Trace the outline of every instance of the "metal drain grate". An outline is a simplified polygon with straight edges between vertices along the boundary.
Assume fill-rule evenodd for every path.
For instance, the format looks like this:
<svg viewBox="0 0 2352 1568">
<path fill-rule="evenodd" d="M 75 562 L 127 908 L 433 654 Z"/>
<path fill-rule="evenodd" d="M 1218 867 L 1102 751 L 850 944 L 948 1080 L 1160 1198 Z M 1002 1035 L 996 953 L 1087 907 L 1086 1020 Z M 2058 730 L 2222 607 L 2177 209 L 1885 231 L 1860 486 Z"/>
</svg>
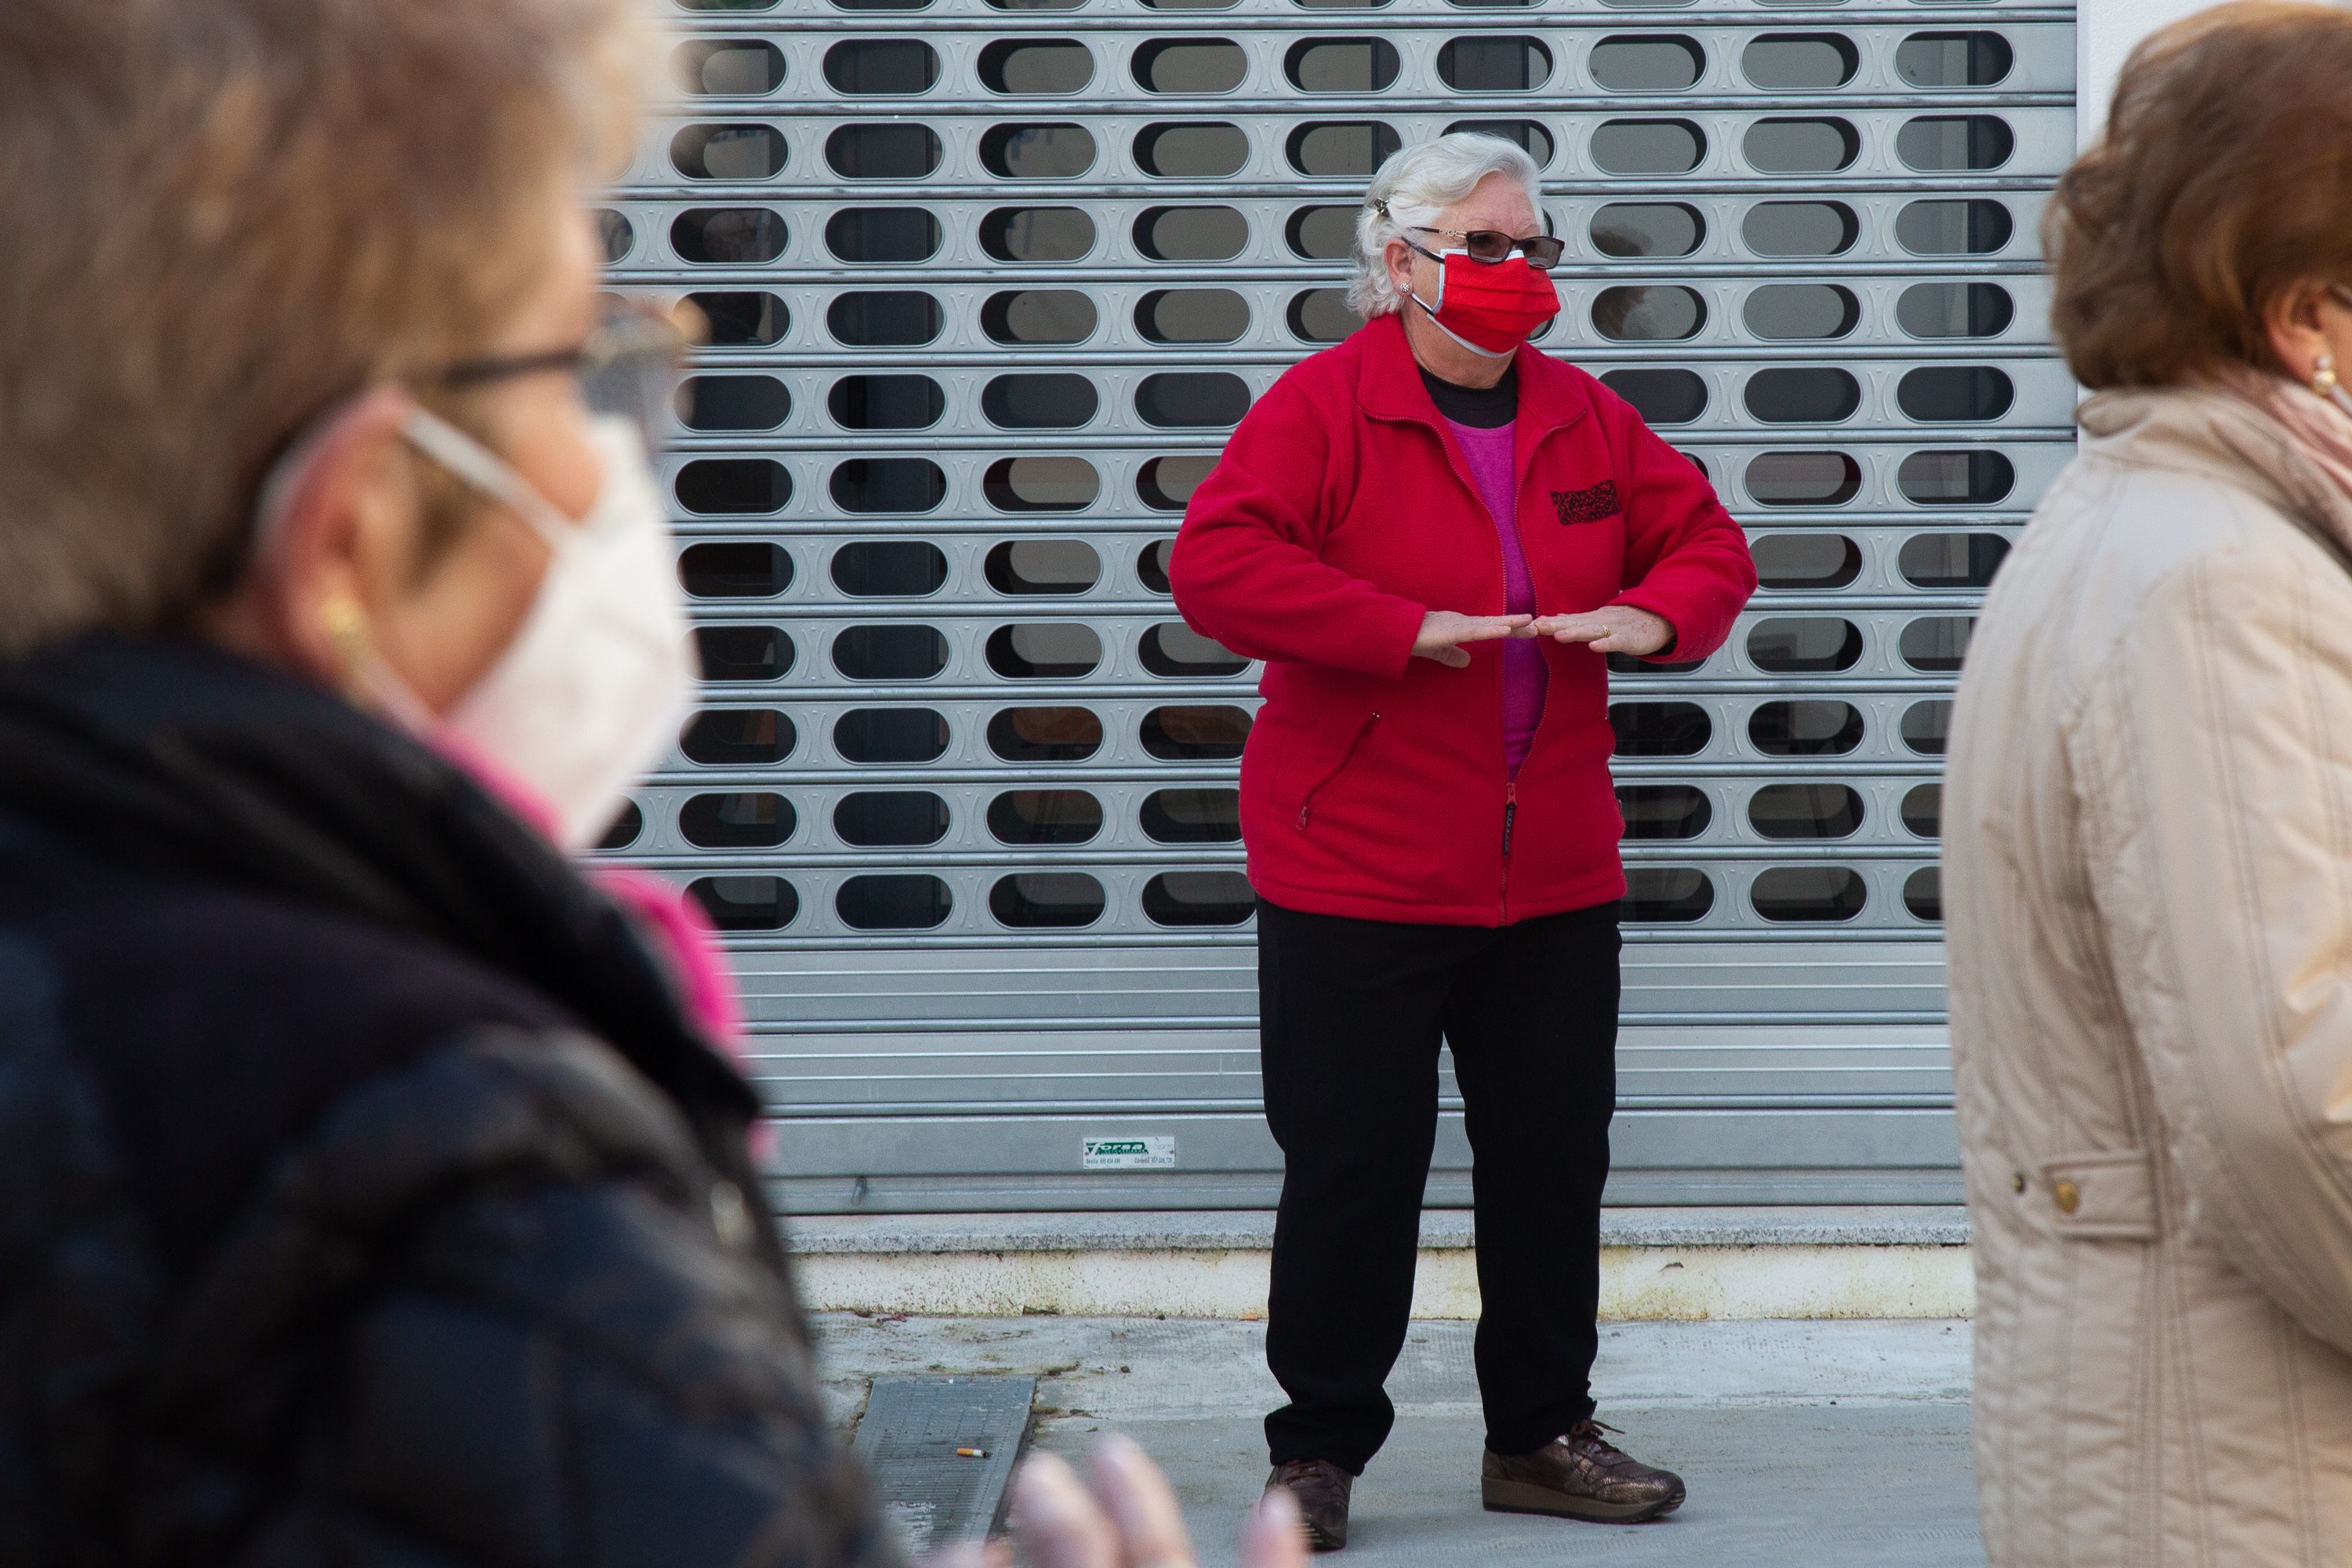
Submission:
<svg viewBox="0 0 2352 1568">
<path fill-rule="evenodd" d="M 1035 1387 L 1034 1376 L 909 1375 L 876 1378 L 853 1447 L 876 1476 L 886 1515 L 901 1533 L 910 1554 L 985 1538 L 996 1522 L 1029 1415 Z M 982 1458 L 958 1452 L 975 1449 Z"/>
</svg>

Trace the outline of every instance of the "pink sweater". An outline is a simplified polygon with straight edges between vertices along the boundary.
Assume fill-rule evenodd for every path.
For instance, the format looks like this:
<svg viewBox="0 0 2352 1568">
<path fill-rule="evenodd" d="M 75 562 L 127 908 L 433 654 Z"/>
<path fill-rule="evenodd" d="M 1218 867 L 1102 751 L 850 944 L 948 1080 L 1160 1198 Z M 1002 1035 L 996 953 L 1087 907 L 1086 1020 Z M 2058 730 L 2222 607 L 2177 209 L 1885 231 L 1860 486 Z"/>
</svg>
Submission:
<svg viewBox="0 0 2352 1568">
<path fill-rule="evenodd" d="M 1513 464 L 1515 425 L 1481 428 L 1448 420 L 1491 517 L 1495 520 L 1503 563 L 1507 614 L 1537 614 L 1534 587 L 1516 524 Z M 1549 676 L 1540 642 L 1531 639 L 1512 639 L 1502 644 L 1503 669 L 1502 716 L 1507 768 L 1515 776 L 1526 756 L 1542 714 Z"/>
</svg>

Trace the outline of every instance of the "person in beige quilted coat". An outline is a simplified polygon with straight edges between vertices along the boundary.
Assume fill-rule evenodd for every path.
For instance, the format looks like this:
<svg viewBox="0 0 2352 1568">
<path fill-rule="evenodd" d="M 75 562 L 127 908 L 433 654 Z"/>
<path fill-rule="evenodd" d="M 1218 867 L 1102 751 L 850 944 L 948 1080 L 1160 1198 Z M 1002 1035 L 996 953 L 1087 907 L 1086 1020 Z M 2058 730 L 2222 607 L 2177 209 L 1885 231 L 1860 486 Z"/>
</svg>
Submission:
<svg viewBox="0 0 2352 1568">
<path fill-rule="evenodd" d="M 1979 1286 L 1975 1445 L 1982 1531 L 1991 1568 L 2352 1565 L 2352 409 L 2336 375 L 2352 376 L 2352 11 L 2296 4 L 2223 5 L 2151 37 L 2126 65 L 2106 136 L 2065 174 L 2044 224 L 2056 261 L 2054 325 L 2086 400 L 2080 454 L 2050 489 L 1988 597 L 1959 686 L 1944 803 L 1945 873 L 1958 1107 Z"/>
</svg>

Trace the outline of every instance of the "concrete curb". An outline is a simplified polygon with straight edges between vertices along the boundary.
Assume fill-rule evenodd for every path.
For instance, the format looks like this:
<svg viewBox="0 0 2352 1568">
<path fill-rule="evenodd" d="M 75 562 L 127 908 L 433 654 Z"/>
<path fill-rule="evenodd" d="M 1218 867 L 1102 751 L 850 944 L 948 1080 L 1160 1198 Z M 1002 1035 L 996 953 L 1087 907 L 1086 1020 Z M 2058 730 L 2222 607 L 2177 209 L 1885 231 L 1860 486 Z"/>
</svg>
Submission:
<svg viewBox="0 0 2352 1568">
<path fill-rule="evenodd" d="M 803 1299 L 812 1310 L 963 1316 L 1057 1315 L 1251 1319 L 1265 1313 L 1272 1223 L 1265 1213 L 1128 1213 L 1074 1215 L 885 1215 L 802 1218 L 790 1224 Z M 1965 1318 L 1974 1308 L 1965 1211 L 1942 1208 L 1616 1210 L 1603 1215 L 1601 1316 L 1610 1321 Z M 1479 1308 L 1469 1215 L 1435 1210 L 1424 1217 L 1413 1311 L 1421 1319 L 1475 1319 Z"/>
</svg>

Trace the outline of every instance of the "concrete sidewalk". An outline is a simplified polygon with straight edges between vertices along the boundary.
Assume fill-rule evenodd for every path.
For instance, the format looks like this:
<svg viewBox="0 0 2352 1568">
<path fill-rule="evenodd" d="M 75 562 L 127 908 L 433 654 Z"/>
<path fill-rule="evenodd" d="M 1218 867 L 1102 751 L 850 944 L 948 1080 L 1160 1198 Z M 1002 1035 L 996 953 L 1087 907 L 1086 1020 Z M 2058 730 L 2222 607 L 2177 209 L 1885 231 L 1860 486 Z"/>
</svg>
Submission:
<svg viewBox="0 0 2352 1568">
<path fill-rule="evenodd" d="M 1475 1401 L 1471 1324 L 1417 1321 L 1390 1386 L 1400 1417 L 1389 1445 L 1357 1487 L 1351 1547 L 1334 1564 L 1614 1562 L 1733 1568 L 1974 1568 L 1979 1565 L 1969 1451 L 1969 1326 L 1961 1321 L 1607 1323 L 1595 1380 L 1603 1419 L 1625 1429 L 1628 1450 L 1685 1474 L 1692 1500 L 1672 1520 L 1628 1529 L 1486 1513 L 1478 1508 L 1476 1477 L 1483 1428 Z M 1158 1458 L 1180 1489 L 1205 1568 L 1231 1564 L 1234 1524 L 1265 1475 L 1259 1418 L 1280 1397 L 1263 1366 L 1263 1324 L 1143 1319 L 892 1319 L 827 1315 L 818 1321 L 834 1415 L 854 1426 L 868 1378 L 886 1372 L 1039 1372 L 1035 1447 L 1077 1458 L 1101 1431 L 1127 1432 Z"/>
</svg>

